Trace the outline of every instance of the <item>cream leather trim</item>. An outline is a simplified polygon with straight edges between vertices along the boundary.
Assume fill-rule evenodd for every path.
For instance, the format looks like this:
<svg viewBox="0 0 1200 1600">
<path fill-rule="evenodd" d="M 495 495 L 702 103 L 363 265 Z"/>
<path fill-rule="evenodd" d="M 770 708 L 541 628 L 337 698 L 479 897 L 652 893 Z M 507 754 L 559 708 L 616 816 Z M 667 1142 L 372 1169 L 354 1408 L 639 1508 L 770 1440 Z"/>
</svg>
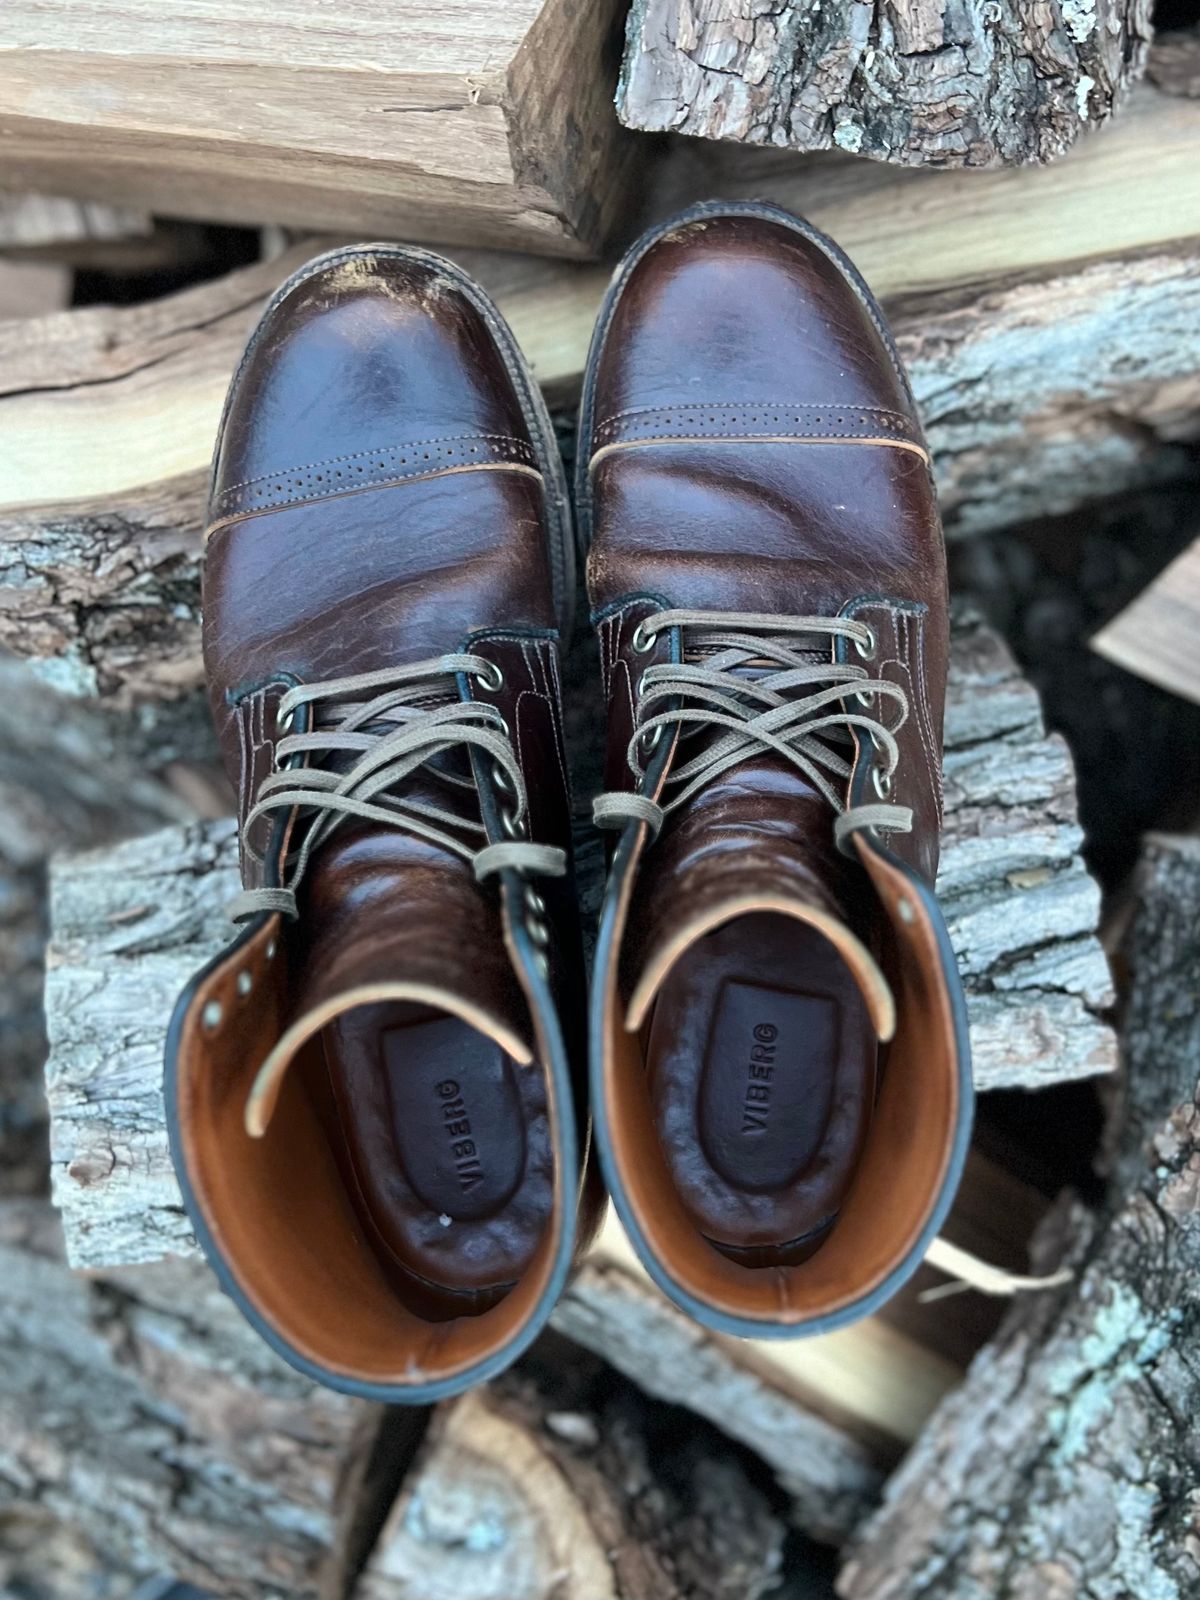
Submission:
<svg viewBox="0 0 1200 1600">
<path fill-rule="evenodd" d="M 256 1074 L 245 1106 L 244 1123 L 249 1137 L 263 1138 L 272 1118 L 285 1073 L 301 1046 L 337 1016 L 360 1005 L 402 1001 L 425 1004 L 454 1015 L 499 1045 L 520 1065 L 530 1065 L 534 1058 L 528 1045 L 499 1020 L 455 994 L 432 985 L 413 983 L 390 983 L 361 986 L 347 991 L 300 1017 L 280 1038 Z"/>
<path fill-rule="evenodd" d="M 783 896 L 750 895 L 725 901 L 682 926 L 674 936 L 658 948 L 638 979 L 628 1005 L 625 1023 L 627 1031 L 636 1032 L 644 1022 L 656 994 L 679 957 L 704 934 L 743 915 L 774 911 L 810 925 L 828 939 L 845 961 L 857 983 L 880 1042 L 891 1040 L 896 1028 L 896 1007 L 889 984 L 869 951 L 846 925 L 830 914 Z"/>
<path fill-rule="evenodd" d="M 685 444 L 795 444 L 837 446 L 881 446 L 906 451 L 916 455 L 928 465 L 931 459 L 928 452 L 916 444 L 891 438 L 871 437 L 833 438 L 825 436 L 771 435 L 733 435 L 695 434 L 620 441 L 600 447 L 589 459 L 589 473 L 606 457 L 614 453 L 633 449 Z"/>
</svg>

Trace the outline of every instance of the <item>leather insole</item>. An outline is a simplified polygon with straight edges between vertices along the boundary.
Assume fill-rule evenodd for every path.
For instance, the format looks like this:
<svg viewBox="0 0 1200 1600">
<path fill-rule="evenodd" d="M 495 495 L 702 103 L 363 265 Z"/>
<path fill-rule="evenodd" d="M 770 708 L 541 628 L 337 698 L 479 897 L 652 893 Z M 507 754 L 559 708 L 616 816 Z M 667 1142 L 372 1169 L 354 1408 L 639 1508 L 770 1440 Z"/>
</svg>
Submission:
<svg viewBox="0 0 1200 1600">
<path fill-rule="evenodd" d="M 355 1007 L 334 1020 L 320 1035 L 339 1127 L 330 1130 L 358 1215 L 385 1270 L 426 1316 L 452 1316 L 492 1306 L 526 1272 L 550 1218 L 553 1199 L 553 1168 L 544 1080 L 538 1066 L 514 1063 L 498 1044 L 457 1017 L 407 1002 Z"/>
<path fill-rule="evenodd" d="M 780 913 L 742 915 L 698 940 L 675 963 L 659 991 L 647 1029 L 647 1072 L 658 1133 L 674 1183 L 697 1228 L 725 1253 L 747 1265 L 784 1265 L 803 1260 L 824 1242 L 853 1176 L 874 1101 L 878 1044 L 857 984 L 835 947 L 816 929 Z"/>
</svg>

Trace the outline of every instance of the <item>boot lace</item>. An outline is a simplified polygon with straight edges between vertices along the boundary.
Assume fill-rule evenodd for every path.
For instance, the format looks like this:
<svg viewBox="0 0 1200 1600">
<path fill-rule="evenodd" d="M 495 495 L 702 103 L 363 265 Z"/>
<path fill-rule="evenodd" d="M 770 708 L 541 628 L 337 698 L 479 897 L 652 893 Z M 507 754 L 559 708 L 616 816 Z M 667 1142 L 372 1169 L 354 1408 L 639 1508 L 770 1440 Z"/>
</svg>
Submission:
<svg viewBox="0 0 1200 1600">
<path fill-rule="evenodd" d="M 895 736 L 909 716 L 908 696 L 902 687 L 867 670 L 877 648 L 870 624 L 854 618 L 730 613 L 677 609 L 658 612 L 641 621 L 634 633 L 633 650 L 648 654 L 660 632 L 679 627 L 683 639 L 682 661 L 649 665 L 636 686 L 636 725 L 627 750 L 628 766 L 640 784 L 648 757 L 669 731 L 681 738 L 681 756 L 666 777 L 660 801 L 621 790 L 600 795 L 594 803 L 594 821 L 601 827 L 622 827 L 630 820 L 645 821 L 656 836 L 666 817 L 693 797 L 700 789 L 756 751 L 772 751 L 801 772 L 837 812 L 833 833 L 839 848 L 859 828 L 909 833 L 914 819 L 911 808 L 889 803 L 899 752 Z M 877 801 L 847 808 L 843 794 L 853 766 L 852 732 L 856 728 L 871 739 L 882 759 L 871 771 Z M 839 637 L 848 641 L 859 662 L 815 659 L 813 653 Z M 688 756 L 686 743 L 716 731 L 694 755 Z"/>
<path fill-rule="evenodd" d="M 429 841 L 470 862 L 479 881 L 507 867 L 532 876 L 562 876 L 566 870 L 565 851 L 528 841 L 528 792 L 504 716 L 493 704 L 459 698 L 456 675 L 473 676 L 494 692 L 503 681 L 500 667 L 472 653 L 454 653 L 412 664 L 293 688 L 278 703 L 277 729 L 289 729 L 302 706 L 312 707 L 310 732 L 286 732 L 275 747 L 276 770 L 265 779 L 241 830 L 248 858 L 262 865 L 263 855 L 248 844 L 250 828 L 262 816 L 295 811 L 304 833 L 297 848 L 289 851 L 281 869 L 281 886 L 243 890 L 231 903 L 230 914 L 237 922 L 269 910 L 297 916 L 297 891 L 313 853 L 349 818 L 385 824 Z M 444 807 L 397 792 L 417 770 L 451 752 L 477 750 L 490 760 L 494 782 L 501 795 L 501 823 L 507 839 L 488 845 L 484 824 Z M 457 787 L 472 788 L 473 783 L 438 766 L 437 777 Z M 323 758 L 353 756 L 349 765 L 321 766 Z"/>
</svg>

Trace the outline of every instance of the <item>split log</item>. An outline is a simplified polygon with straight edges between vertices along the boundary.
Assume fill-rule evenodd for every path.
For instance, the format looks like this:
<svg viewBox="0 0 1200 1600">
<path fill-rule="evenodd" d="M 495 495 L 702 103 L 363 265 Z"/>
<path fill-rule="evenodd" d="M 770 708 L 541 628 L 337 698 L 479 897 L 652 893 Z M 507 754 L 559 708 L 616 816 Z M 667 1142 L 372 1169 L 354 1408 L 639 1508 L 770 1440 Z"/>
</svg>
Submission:
<svg viewBox="0 0 1200 1600">
<path fill-rule="evenodd" d="M 4 1593 L 38 1593 L 47 1576 L 47 1552 L 73 1549 L 83 1577 L 62 1593 L 88 1594 L 95 1570 L 119 1574 L 123 1593 L 131 1580 L 169 1571 L 234 1600 L 273 1600 L 346 1591 L 332 1551 L 356 1549 L 338 1531 L 355 1509 L 339 1501 L 339 1483 L 358 1480 L 353 1465 L 378 1449 L 388 1423 L 384 1411 L 311 1384 L 287 1367 L 255 1336 L 198 1263 L 178 1262 L 87 1280 L 66 1269 L 53 1211 L 45 1204 L 0 1204 L 0 1346 L 0 1516 L 8 1575 Z"/>
<path fill-rule="evenodd" d="M 1200 967 L 1200 840 L 1159 838 L 1147 846 L 1140 902 L 1125 945 L 1133 981 L 1124 1028 L 1127 1069 L 1116 1120 L 1108 1198 L 1092 1228 L 1078 1208 L 1064 1206 L 1043 1242 L 1047 1261 L 1064 1248 L 1077 1276 L 1070 1288 L 1016 1304 L 994 1342 L 978 1355 L 962 1388 L 946 1399 L 887 1492 L 883 1507 L 864 1530 L 839 1581 L 846 1600 L 945 1600 L 1053 1595 L 1054 1600 L 1125 1600 L 1126 1595 L 1182 1597 L 1200 1589 L 1195 1493 L 1200 1452 L 1200 1379 L 1194 1359 L 1200 1312 L 1200 1018 L 1196 1003 L 1196 974 Z"/>
<path fill-rule="evenodd" d="M 48 323 L 0 326 L 0 428 L 7 446 L 0 468 L 0 643 L 28 660 L 58 660 L 75 688 L 121 700 L 171 697 L 199 683 L 199 555 L 207 461 L 227 379 L 261 295 L 305 250 L 137 311 L 84 310 Z M 1200 316 L 1200 246 L 1177 252 L 1097 263 L 1040 283 L 958 292 L 894 313 L 894 325 L 924 413 L 951 538 L 1013 525 L 1128 489 L 1178 479 L 1190 469 L 1187 442 L 1200 432 L 1200 357 L 1191 334 Z M 518 283 L 503 302 L 544 374 L 578 365 L 586 341 L 579 311 Z"/>
<path fill-rule="evenodd" d="M 1092 646 L 1100 655 L 1170 691 L 1200 705 L 1200 536 L 1148 586 L 1149 587 L 1093 637 Z"/>
<path fill-rule="evenodd" d="M 840 239 L 886 299 L 926 419 L 951 535 L 1001 527 L 1185 473 L 1200 414 L 1200 361 L 1192 333 L 1200 313 L 1200 190 L 1193 178 L 1200 103 L 1146 89 L 1120 124 L 1054 168 L 990 174 L 898 174 L 870 164 L 713 147 L 678 146 L 668 162 L 656 214 L 703 194 L 765 196 L 808 215 Z M 69 661 L 81 690 L 127 698 L 176 694 L 199 682 L 197 563 L 207 465 L 228 378 L 264 298 L 316 243 L 153 304 L 122 310 L 92 308 L 0 328 L 0 641 L 27 659 Z M 604 270 L 497 254 L 456 252 L 496 296 L 548 391 L 561 402 L 577 383 L 606 276 Z"/>
<path fill-rule="evenodd" d="M 633 0 L 617 104 L 622 121 L 635 128 L 806 150 L 839 149 L 902 165 L 977 168 L 1050 162 L 1070 148 L 1083 131 L 1108 121 L 1144 68 L 1151 29 L 1149 0 L 1095 0 L 1087 7 L 1032 6 L 1008 0 L 989 6 L 955 8 L 939 0 L 901 6 L 867 6 L 856 0 L 831 0 L 819 7 L 793 0 L 740 4 L 725 0 Z"/>
<path fill-rule="evenodd" d="M 652 1408 L 634 1388 L 576 1352 L 555 1361 L 543 1342 L 532 1359 L 498 1381 L 439 1410 L 357 1591 L 363 1600 L 682 1600 L 755 1600 L 778 1588 L 787 1523 L 734 1448 L 696 1420 Z"/>
<path fill-rule="evenodd" d="M 72 275 L 69 269 L 55 262 L 0 260 L 0 320 L 41 317 L 66 308 L 70 302 L 72 290 Z"/>
<path fill-rule="evenodd" d="M 0 251 L 74 260 L 73 252 L 99 245 L 119 244 L 135 238 L 145 238 L 153 232 L 154 223 L 147 214 L 124 208 L 82 202 L 64 197 L 33 194 L 0 194 Z"/>
<path fill-rule="evenodd" d="M 614 216 L 627 144 L 611 104 L 620 9 L 613 0 L 480 0 L 468 7 L 410 0 L 400 15 L 383 0 L 353 0 L 336 8 L 293 3 L 252 14 L 230 0 L 202 0 L 176 12 L 152 0 L 92 0 L 84 16 L 70 0 L 8 0 L 0 12 L 0 129 L 6 186 L 64 193 L 209 220 L 325 227 L 361 235 L 431 239 L 578 256 L 593 255 Z"/>
</svg>

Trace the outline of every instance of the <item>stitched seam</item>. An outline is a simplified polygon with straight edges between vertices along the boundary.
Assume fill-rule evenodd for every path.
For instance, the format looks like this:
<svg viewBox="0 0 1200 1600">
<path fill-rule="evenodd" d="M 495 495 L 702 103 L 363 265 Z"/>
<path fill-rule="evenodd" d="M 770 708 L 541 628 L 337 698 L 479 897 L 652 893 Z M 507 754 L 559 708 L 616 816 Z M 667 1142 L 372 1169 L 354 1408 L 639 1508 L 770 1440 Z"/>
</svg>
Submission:
<svg viewBox="0 0 1200 1600">
<path fill-rule="evenodd" d="M 208 537 L 247 517 L 274 509 L 338 498 L 344 498 L 358 493 L 422 480 L 474 471 L 525 471 L 542 480 L 542 475 L 534 464 L 498 460 L 471 465 L 446 464 L 374 478 L 368 477 L 343 488 L 330 490 L 324 487 L 314 493 L 300 493 L 267 499 L 234 508 L 221 507 L 211 522 L 208 531 Z"/>
<path fill-rule="evenodd" d="M 920 694 L 912 663 L 911 639 L 909 627 L 910 616 L 904 613 L 903 619 L 904 623 L 903 632 L 905 659 L 903 663 L 914 705 L 914 718 L 919 738 L 927 759 L 931 774 L 936 774 L 937 767 L 924 719 L 920 713 Z M 936 776 L 932 780 L 936 785 Z"/>
<path fill-rule="evenodd" d="M 561 712 L 562 704 L 562 691 L 559 671 L 558 650 L 547 641 L 546 659 L 549 665 L 548 678 L 552 679 L 553 693 L 551 715 L 555 741 L 559 756 L 560 765 L 565 777 L 565 792 L 569 808 L 573 811 L 574 803 L 571 780 L 566 756 L 565 741 Z"/>
<path fill-rule="evenodd" d="M 340 455 L 257 475 L 226 486 L 218 493 L 219 500 L 239 489 L 294 473 L 311 471 L 317 468 L 365 459 L 395 451 L 416 449 L 428 444 L 463 442 L 477 439 L 491 442 L 512 444 L 529 454 L 533 454 L 526 443 L 511 435 L 488 433 L 463 433 L 454 435 L 437 436 Z"/>
<path fill-rule="evenodd" d="M 931 709 L 928 699 L 925 670 L 925 656 L 924 617 L 919 615 L 916 619 L 917 656 L 918 670 L 915 681 L 916 697 L 919 725 L 922 721 L 928 734 L 927 750 L 929 754 L 940 822 L 944 811 L 944 796 L 942 762 L 935 754 L 935 744 Z"/>
</svg>

